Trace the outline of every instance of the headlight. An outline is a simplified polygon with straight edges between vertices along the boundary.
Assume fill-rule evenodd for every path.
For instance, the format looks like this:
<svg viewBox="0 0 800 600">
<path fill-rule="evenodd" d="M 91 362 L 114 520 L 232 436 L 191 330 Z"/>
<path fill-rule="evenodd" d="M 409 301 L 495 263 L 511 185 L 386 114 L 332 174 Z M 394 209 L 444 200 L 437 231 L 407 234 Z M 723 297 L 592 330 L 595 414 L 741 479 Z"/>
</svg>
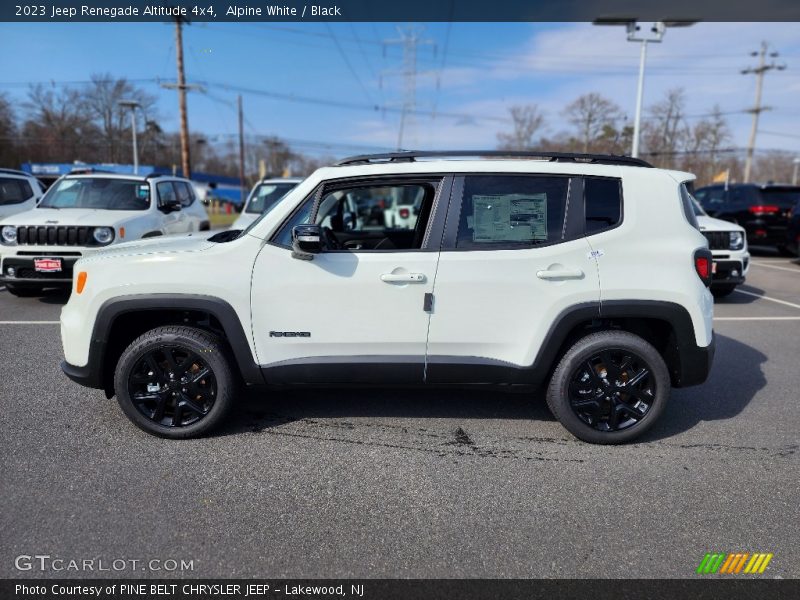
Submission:
<svg viewBox="0 0 800 600">
<path fill-rule="evenodd" d="M 17 231 L 15 226 L 6 226 L 1 228 L 0 229 L 0 234 L 3 243 L 11 245 L 16 244 L 17 240 Z"/>
<path fill-rule="evenodd" d="M 744 244 L 744 236 L 742 232 L 735 231 L 729 233 L 729 241 L 730 243 L 729 248 L 732 250 L 739 250 L 743 248 Z"/>
<path fill-rule="evenodd" d="M 108 244 L 112 242 L 114 238 L 114 232 L 112 228 L 108 227 L 96 227 L 93 231 L 93 236 L 95 240 L 98 244 L 104 245 Z"/>
</svg>

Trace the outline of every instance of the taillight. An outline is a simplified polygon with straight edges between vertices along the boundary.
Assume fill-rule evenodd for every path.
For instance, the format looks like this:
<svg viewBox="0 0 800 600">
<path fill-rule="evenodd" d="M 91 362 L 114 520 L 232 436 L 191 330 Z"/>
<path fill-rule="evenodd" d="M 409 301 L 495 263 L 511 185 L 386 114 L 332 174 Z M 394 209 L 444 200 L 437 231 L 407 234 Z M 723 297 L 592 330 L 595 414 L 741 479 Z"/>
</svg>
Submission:
<svg viewBox="0 0 800 600">
<path fill-rule="evenodd" d="M 755 215 L 772 214 L 778 213 L 781 209 L 777 206 L 773 205 L 755 205 L 748 208 L 749 212 Z"/>
<path fill-rule="evenodd" d="M 694 265 L 697 274 L 707 287 L 711 284 L 712 276 L 713 272 L 712 267 L 712 255 L 710 251 L 706 249 L 699 249 L 695 251 L 694 258 Z"/>
<path fill-rule="evenodd" d="M 408 218 L 410 214 L 410 213 L 409 209 L 405 208 L 401 208 L 399 211 L 399 216 L 402 218 Z"/>
</svg>

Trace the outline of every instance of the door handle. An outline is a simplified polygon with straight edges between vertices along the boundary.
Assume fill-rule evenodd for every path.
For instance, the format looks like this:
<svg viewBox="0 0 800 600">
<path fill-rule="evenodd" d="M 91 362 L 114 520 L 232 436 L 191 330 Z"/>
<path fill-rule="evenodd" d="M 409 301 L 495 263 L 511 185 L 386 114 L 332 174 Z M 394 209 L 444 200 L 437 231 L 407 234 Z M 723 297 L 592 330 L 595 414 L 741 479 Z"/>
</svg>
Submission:
<svg viewBox="0 0 800 600">
<path fill-rule="evenodd" d="M 401 274 L 389 273 L 385 273 L 380 276 L 380 278 L 383 282 L 394 283 L 400 282 L 405 283 L 420 283 L 424 282 L 426 278 L 424 274 L 420 273 L 407 273 Z"/>
<path fill-rule="evenodd" d="M 573 279 L 582 278 L 584 274 L 581 269 L 562 269 L 558 270 L 543 270 L 536 273 L 537 277 L 544 280 L 563 279 Z"/>
</svg>

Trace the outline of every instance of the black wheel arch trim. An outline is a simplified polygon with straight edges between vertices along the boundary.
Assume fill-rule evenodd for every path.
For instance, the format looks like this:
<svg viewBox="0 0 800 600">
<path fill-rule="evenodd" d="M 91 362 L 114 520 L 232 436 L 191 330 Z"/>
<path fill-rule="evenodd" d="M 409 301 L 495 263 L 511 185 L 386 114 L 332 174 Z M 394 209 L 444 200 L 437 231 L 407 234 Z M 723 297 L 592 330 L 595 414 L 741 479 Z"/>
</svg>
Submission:
<svg viewBox="0 0 800 600">
<path fill-rule="evenodd" d="M 214 316 L 222 326 L 227 341 L 232 351 L 239 370 L 246 384 L 259 385 L 264 383 L 260 368 L 254 359 L 247 336 L 239 318 L 232 306 L 224 300 L 213 296 L 186 294 L 147 294 L 125 296 L 110 299 L 103 304 L 98 311 L 93 328 L 87 365 L 81 368 L 63 361 L 61 367 L 63 372 L 72 380 L 89 387 L 109 390 L 104 371 L 105 356 L 109 341 L 107 337 L 116 319 L 122 315 L 137 312 L 165 310 L 180 310 L 204 312 Z"/>
<path fill-rule="evenodd" d="M 156 231 L 151 231 L 146 233 L 141 236 L 141 239 L 151 238 L 154 237 L 163 236 L 163 232 L 158 230 L 154 230 Z"/>
</svg>

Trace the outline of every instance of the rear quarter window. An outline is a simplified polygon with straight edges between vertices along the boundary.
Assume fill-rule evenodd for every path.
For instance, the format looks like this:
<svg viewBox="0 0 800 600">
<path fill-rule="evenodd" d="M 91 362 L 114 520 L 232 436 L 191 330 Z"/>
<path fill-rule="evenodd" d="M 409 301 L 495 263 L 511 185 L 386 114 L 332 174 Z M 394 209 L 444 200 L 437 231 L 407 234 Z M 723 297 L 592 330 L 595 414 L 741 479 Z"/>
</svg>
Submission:
<svg viewBox="0 0 800 600">
<path fill-rule="evenodd" d="M 680 194 L 683 211 L 687 221 L 695 228 L 699 230 L 699 225 L 696 217 L 694 205 L 695 200 L 694 200 L 685 183 L 680 184 Z"/>
<path fill-rule="evenodd" d="M 622 219 L 622 201 L 621 180 L 613 178 L 585 177 L 584 182 L 585 216 L 585 231 L 587 236 L 613 228 L 620 224 Z"/>
</svg>

